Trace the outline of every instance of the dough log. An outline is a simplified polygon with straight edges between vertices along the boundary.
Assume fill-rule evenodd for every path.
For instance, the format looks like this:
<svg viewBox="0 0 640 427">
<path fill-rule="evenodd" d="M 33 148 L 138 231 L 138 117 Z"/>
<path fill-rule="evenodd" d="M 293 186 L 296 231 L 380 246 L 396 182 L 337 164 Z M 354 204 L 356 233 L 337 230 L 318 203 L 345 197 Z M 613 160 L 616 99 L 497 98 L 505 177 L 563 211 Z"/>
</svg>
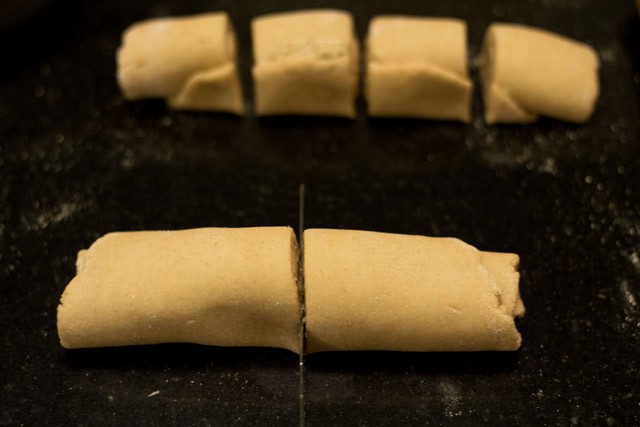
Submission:
<svg viewBox="0 0 640 427">
<path fill-rule="evenodd" d="M 533 122 L 541 115 L 571 122 L 585 122 L 592 114 L 599 92 L 598 72 L 599 60 L 593 48 L 587 45 L 544 30 L 520 25 L 499 23 L 491 25 L 487 31 L 479 61 L 485 109 L 485 119 L 487 123 L 520 123 Z"/>
<path fill-rule="evenodd" d="M 357 91 L 359 46 L 354 34 L 353 18 L 347 12 L 336 10 L 313 10 L 274 14 L 258 17 L 252 21 L 252 32 L 254 55 L 253 73 L 255 93 L 255 106 L 257 115 L 326 115 L 355 117 L 355 99 Z"/>
<path fill-rule="evenodd" d="M 365 88 L 369 114 L 375 116 L 425 118 L 469 122 L 472 85 L 468 75 L 466 25 L 464 21 L 453 19 L 400 16 L 378 16 L 371 21 L 367 40 L 367 56 Z"/>
<path fill-rule="evenodd" d="M 125 31 L 122 44 L 117 53 L 117 80 L 126 99 L 162 98 L 166 99 L 170 107 L 178 109 L 224 111 L 241 115 L 243 111 L 242 92 L 237 68 L 235 35 L 230 21 L 226 13 L 219 12 L 178 18 L 164 18 L 152 19 L 134 24 Z"/>
<path fill-rule="evenodd" d="M 107 234 L 78 255 L 76 276 L 65 289 L 58 310 L 58 329 L 62 347 L 73 348 L 183 342 L 223 346 L 255 346 L 280 347 L 299 353 L 298 247 L 293 231 L 287 227 L 262 227 L 258 228 L 209 228 L 175 231 L 129 232 Z"/>
<path fill-rule="evenodd" d="M 304 258 L 307 352 L 347 350 L 450 351 L 514 350 L 520 347 L 521 338 L 514 324 L 514 317 L 524 315 L 524 308 L 518 292 L 519 275 L 516 270 L 519 258 L 514 254 L 481 252 L 457 239 L 428 237 L 345 230 L 311 229 L 304 232 Z"/>
</svg>

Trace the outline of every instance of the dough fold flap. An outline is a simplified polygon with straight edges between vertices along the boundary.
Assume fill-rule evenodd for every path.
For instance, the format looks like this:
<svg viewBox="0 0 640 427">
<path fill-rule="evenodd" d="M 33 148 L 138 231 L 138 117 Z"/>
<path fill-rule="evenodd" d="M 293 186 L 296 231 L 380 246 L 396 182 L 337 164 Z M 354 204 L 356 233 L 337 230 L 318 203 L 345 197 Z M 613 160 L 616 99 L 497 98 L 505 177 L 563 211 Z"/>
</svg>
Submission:
<svg viewBox="0 0 640 427">
<path fill-rule="evenodd" d="M 219 67 L 201 72 L 195 73 L 191 75 L 182 88 L 175 96 L 172 96 L 167 99 L 168 105 L 172 108 L 205 111 L 226 111 L 241 115 L 243 111 L 243 104 L 240 83 L 236 75 L 237 71 L 233 64 L 226 64 Z"/>
<path fill-rule="evenodd" d="M 485 120 L 489 123 L 525 123 L 534 121 L 541 115 L 577 123 L 585 122 L 593 112 L 599 92 L 599 83 L 598 79 L 599 59 L 593 48 L 587 45 L 548 31 L 516 24 L 496 23 L 488 28 L 478 62 L 480 69 L 485 107 Z"/>
<path fill-rule="evenodd" d="M 77 348 L 182 342 L 222 346 L 255 346 L 280 347 L 299 353 L 299 344 L 298 249 L 294 233 L 289 227 L 260 227 L 256 228 L 209 228 L 175 231 L 155 231 L 112 233 L 106 235 L 78 254 L 77 274 L 65 289 L 58 310 L 58 330 L 62 347 Z"/>
<path fill-rule="evenodd" d="M 467 123 L 470 119 L 470 104 L 472 89 L 472 85 L 469 80 L 462 77 L 445 69 L 424 64 L 420 65 L 409 64 L 396 67 L 392 66 L 380 65 L 373 63 L 368 66 L 370 78 L 367 84 L 369 113 L 373 116 L 427 118 L 439 120 L 458 120 Z"/>
<path fill-rule="evenodd" d="M 488 124 L 492 124 L 497 122 L 512 123 L 529 123 L 534 122 L 538 119 L 538 115 L 524 110 L 511 96 L 508 92 L 498 84 L 494 83 L 483 88 L 485 100 L 485 119 Z"/>
<path fill-rule="evenodd" d="M 517 350 L 522 340 L 515 326 L 514 317 L 524 315 L 524 308 L 518 292 L 519 275 L 517 269 L 519 258 L 514 254 L 482 252 L 457 239 L 416 236 L 345 230 L 310 229 L 304 232 L 304 257 L 307 352 L 347 350 L 452 351 Z"/>
<path fill-rule="evenodd" d="M 184 17 L 158 18 L 135 23 L 124 32 L 122 45 L 117 51 L 117 79 L 125 99 L 166 98 L 172 108 L 195 110 L 226 111 L 241 115 L 243 111 L 241 87 L 237 67 L 235 34 L 227 13 L 219 12 Z"/>
</svg>

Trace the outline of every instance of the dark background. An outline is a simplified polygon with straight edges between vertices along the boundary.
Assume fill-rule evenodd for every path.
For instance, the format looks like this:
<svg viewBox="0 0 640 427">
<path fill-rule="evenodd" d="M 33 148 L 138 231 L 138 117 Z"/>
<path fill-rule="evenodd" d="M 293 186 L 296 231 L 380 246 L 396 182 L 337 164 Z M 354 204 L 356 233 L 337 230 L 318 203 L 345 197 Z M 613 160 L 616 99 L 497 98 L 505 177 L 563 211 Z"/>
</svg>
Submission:
<svg viewBox="0 0 640 427">
<path fill-rule="evenodd" d="M 457 237 L 484 250 L 517 252 L 521 257 L 521 289 L 528 313 L 519 323 L 524 345 L 515 353 L 417 354 L 374 352 L 317 354 L 307 357 L 304 388 L 308 425 L 640 425 L 640 162 L 639 158 L 640 26 L 633 2 L 572 0 L 455 2 L 209 1 L 59 1 L 53 1 L 27 24 L 0 34 L 0 331 L 0 425 L 298 425 L 298 356 L 283 350 L 222 348 L 182 345 L 67 351 L 59 347 L 55 324 L 57 300 L 74 273 L 75 252 L 113 230 L 172 229 L 211 226 L 299 225 L 300 185 L 305 187 L 304 223 L 308 227 L 348 228 Z M 527 126 L 486 126 L 481 117 L 481 101 L 476 89 L 473 124 L 367 118 L 361 113 L 357 120 L 321 118 L 238 118 L 222 114 L 197 114 L 169 111 L 158 101 L 125 103 L 116 86 L 114 56 L 122 32 L 129 24 L 148 17 L 228 10 L 238 31 L 241 69 L 248 106 L 251 102 L 249 21 L 253 16 L 273 11 L 327 6 L 353 11 L 360 36 L 364 35 L 370 17 L 384 12 L 459 17 L 469 22 L 470 57 L 478 53 L 486 26 L 496 20 L 540 26 L 589 43 L 600 53 L 602 92 L 593 118 L 583 127 L 545 119 Z"/>
</svg>

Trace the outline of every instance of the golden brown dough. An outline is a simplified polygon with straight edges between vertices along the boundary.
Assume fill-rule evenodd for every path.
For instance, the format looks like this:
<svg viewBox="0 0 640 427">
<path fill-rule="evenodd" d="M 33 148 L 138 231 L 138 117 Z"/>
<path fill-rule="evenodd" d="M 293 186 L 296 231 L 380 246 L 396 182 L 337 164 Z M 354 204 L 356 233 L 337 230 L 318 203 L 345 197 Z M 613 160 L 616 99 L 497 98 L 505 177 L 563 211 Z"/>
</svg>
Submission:
<svg viewBox="0 0 640 427">
<path fill-rule="evenodd" d="M 343 350 L 456 351 L 513 350 L 519 348 L 521 339 L 514 323 L 514 316 L 524 315 L 524 307 L 518 293 L 517 255 L 481 252 L 457 239 L 427 237 L 347 230 L 310 229 L 304 232 L 304 260 L 307 352 Z"/>
<path fill-rule="evenodd" d="M 175 231 L 157 231 L 110 233 L 99 239 L 89 249 L 79 252 L 77 263 L 78 271 L 63 293 L 58 310 L 58 329 L 62 346 L 72 348 L 184 342 L 223 346 L 254 346 L 281 347 L 299 353 L 299 326 L 300 316 L 297 283 L 297 244 L 293 231 L 287 227 L 261 227 L 257 228 L 209 228 Z"/>
<path fill-rule="evenodd" d="M 235 34 L 227 13 L 220 12 L 184 17 L 158 18 L 139 22 L 128 28 L 123 35 L 123 43 L 117 54 L 117 77 L 121 89 L 126 99 L 165 98 L 171 108 L 195 110 L 226 111 L 241 115 L 243 111 L 242 93 L 237 67 Z"/>
<path fill-rule="evenodd" d="M 551 32 L 536 28 L 513 24 L 496 23 L 491 25 L 487 31 L 479 61 L 485 109 L 485 119 L 487 123 L 525 123 L 534 121 L 541 115 L 573 122 L 585 122 L 592 114 L 599 92 L 598 72 L 599 64 L 598 56 L 592 47 Z"/>
</svg>

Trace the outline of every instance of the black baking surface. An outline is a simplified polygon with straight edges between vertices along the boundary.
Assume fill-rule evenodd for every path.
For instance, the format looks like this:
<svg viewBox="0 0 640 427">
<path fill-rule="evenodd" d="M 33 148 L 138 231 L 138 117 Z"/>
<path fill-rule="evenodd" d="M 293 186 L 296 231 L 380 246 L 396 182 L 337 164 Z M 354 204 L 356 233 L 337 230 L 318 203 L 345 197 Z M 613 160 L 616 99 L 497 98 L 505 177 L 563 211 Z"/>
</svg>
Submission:
<svg viewBox="0 0 640 427">
<path fill-rule="evenodd" d="M 545 0 L 541 1 L 430 2 L 212 1 L 59 1 L 54 1 L 26 27 L 0 36 L 3 49 L 0 71 L 0 266 L 2 346 L 0 356 L 0 425 L 298 425 L 298 356 L 284 350 L 173 345 L 69 351 L 60 348 L 55 325 L 56 305 L 74 270 L 75 253 L 103 234 L 114 230 L 173 229 L 207 226 L 298 225 L 300 184 L 305 188 L 304 224 L 308 227 L 348 228 L 456 237 L 485 250 L 517 252 L 521 257 L 521 290 L 528 312 L 518 325 L 523 337 L 522 349 L 513 353 L 439 354 L 376 352 L 313 354 L 306 359 L 304 396 L 308 425 L 640 425 L 640 131 L 640 24 L 632 1 Z M 476 92 L 473 124 L 403 120 L 304 118 L 238 118 L 222 114 L 197 114 L 169 111 L 159 101 L 125 103 L 116 86 L 114 56 L 122 32 L 130 23 L 153 16 L 187 14 L 213 10 L 229 10 L 238 31 L 244 88 L 250 89 L 250 17 L 267 12 L 321 6 L 342 7 L 354 13 L 359 34 L 363 36 L 370 17 L 383 12 L 461 17 L 469 22 L 470 55 L 477 55 L 486 25 L 497 20 L 537 25 L 591 43 L 601 56 L 601 94 L 594 117 L 584 127 L 548 120 L 525 126 L 486 126 L 481 118 L 481 100 Z"/>
</svg>

